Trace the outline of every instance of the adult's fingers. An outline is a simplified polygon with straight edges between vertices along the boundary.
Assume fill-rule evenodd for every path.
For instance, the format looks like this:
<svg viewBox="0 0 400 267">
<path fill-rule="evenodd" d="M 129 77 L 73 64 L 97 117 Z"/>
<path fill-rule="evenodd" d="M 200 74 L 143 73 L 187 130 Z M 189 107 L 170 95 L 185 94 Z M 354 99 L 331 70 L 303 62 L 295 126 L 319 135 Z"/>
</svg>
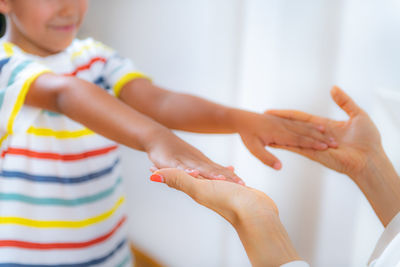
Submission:
<svg viewBox="0 0 400 267">
<path fill-rule="evenodd" d="M 184 171 L 179 169 L 173 168 L 165 168 L 156 171 L 150 178 L 152 181 L 166 183 L 170 187 L 174 188 L 185 193 L 191 197 L 196 200 L 207 185 L 200 179 L 195 178 Z"/>
<path fill-rule="evenodd" d="M 362 110 L 350 97 L 350 96 L 346 94 L 343 90 L 336 86 L 334 86 L 331 91 L 331 95 L 336 104 L 342 108 L 350 117 L 354 117 L 358 115 Z"/>
<path fill-rule="evenodd" d="M 282 165 L 278 158 L 277 158 L 265 149 L 264 145 L 260 139 L 256 137 L 252 136 L 248 137 L 250 136 L 244 137 L 242 135 L 242 138 L 243 142 L 250 152 L 262 162 L 267 165 L 277 170 L 281 169 Z"/>
</svg>

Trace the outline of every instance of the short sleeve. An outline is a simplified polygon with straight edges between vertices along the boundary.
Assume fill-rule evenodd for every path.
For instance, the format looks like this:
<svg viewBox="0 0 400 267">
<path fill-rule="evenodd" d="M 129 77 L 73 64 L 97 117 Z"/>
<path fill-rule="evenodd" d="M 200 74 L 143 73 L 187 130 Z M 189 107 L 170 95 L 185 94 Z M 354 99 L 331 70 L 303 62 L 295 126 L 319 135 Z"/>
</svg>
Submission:
<svg viewBox="0 0 400 267">
<path fill-rule="evenodd" d="M 116 51 L 101 43 L 93 40 L 90 40 L 94 43 L 90 46 L 97 50 L 96 55 L 102 56 L 105 60 L 105 64 L 103 70 L 102 76 L 106 85 L 112 89 L 112 94 L 118 97 L 121 90 L 125 84 L 135 79 L 140 78 L 145 78 L 151 80 L 148 76 L 139 71 L 132 61 L 119 55 Z"/>
<path fill-rule="evenodd" d="M 39 75 L 49 71 L 47 68 L 38 63 L 26 58 L 17 56 L 13 56 L 0 60 L 0 143 L 10 135 L 22 131 L 26 131 L 31 124 L 40 113 L 40 109 L 27 106 L 24 105 L 26 95 L 31 85 Z"/>
</svg>

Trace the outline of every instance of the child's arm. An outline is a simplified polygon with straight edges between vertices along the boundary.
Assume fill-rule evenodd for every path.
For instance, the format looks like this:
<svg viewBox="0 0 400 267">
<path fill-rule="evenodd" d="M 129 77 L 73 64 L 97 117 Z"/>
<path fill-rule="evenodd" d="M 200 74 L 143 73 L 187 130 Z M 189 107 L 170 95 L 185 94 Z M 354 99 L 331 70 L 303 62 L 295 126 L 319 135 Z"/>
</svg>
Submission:
<svg viewBox="0 0 400 267">
<path fill-rule="evenodd" d="M 124 86 L 121 90 L 119 95 L 120 99 L 140 112 L 149 116 L 169 128 L 187 131 L 203 133 L 239 133 L 248 149 L 259 159 L 264 163 L 278 170 L 281 165 L 278 159 L 264 149 L 265 146 L 275 144 L 283 144 L 290 146 L 323 150 L 329 146 L 335 147 L 336 143 L 327 136 L 322 133 L 324 129 L 318 128 L 318 124 L 306 123 L 297 121 L 281 119 L 267 114 L 259 114 L 238 109 L 230 108 L 191 95 L 176 93 L 166 90 L 156 86 L 150 81 L 146 79 L 135 79 Z"/>
<path fill-rule="evenodd" d="M 93 84 L 77 78 L 46 73 L 41 75 L 32 83 L 25 100 L 25 104 L 61 113 L 82 124 L 104 136 L 127 146 L 147 152 L 150 158 L 158 168 L 167 167 L 176 167 L 184 169 L 196 169 L 209 178 L 215 178 L 219 174 L 237 182 L 241 180 L 230 170 L 214 163 L 196 149 L 175 136 L 170 130 L 144 115 L 136 111 L 98 87 Z"/>
</svg>

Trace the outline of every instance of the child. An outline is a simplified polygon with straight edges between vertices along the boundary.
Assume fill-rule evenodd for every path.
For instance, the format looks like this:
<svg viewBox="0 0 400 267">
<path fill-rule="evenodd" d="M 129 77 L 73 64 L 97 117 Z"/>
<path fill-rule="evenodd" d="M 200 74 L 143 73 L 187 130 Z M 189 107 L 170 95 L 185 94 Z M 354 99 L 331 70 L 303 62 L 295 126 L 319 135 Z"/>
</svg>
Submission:
<svg viewBox="0 0 400 267">
<path fill-rule="evenodd" d="M 276 169 L 281 167 L 279 160 L 267 152 L 263 147 L 270 144 L 289 145 L 322 150 L 330 146 L 337 146 L 334 140 L 323 134 L 323 129 L 316 125 L 277 118 L 221 106 L 196 97 L 170 92 L 156 86 L 144 75 L 137 71 L 130 61 L 120 57 L 111 49 L 91 39 L 83 40 L 74 39 L 87 9 L 88 0 L 0 0 L 0 12 L 8 16 L 6 36 L 0 42 L 0 197 L 0 266 L 79 266 L 94 265 L 117 266 L 130 265 L 131 258 L 127 241 L 126 216 L 123 209 L 124 199 L 121 184 L 119 161 L 116 142 L 147 152 L 156 168 L 169 167 L 179 167 L 195 175 L 200 174 L 211 179 L 224 179 L 242 183 L 230 168 L 225 168 L 214 163 L 197 150 L 174 135 L 168 128 L 205 133 L 239 133 L 249 150 L 264 163 Z"/>
</svg>

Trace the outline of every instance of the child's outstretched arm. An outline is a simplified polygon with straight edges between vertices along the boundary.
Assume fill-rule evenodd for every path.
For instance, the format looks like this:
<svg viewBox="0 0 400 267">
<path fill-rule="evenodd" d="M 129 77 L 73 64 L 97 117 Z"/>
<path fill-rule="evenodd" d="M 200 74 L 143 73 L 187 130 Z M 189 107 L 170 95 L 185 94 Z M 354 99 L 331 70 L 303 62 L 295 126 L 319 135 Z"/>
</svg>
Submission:
<svg viewBox="0 0 400 267">
<path fill-rule="evenodd" d="M 64 114 L 65 115 L 104 136 L 132 148 L 147 152 L 150 158 L 157 168 L 170 167 L 176 167 L 184 169 L 194 169 L 199 170 L 201 174 L 208 178 L 217 178 L 221 175 L 236 182 L 241 181 L 232 171 L 213 162 L 198 150 L 181 140 L 168 129 L 150 118 L 138 112 L 95 85 L 86 81 L 73 77 L 66 77 L 59 75 L 47 73 L 41 75 L 32 83 L 25 100 L 25 104 Z"/>
<path fill-rule="evenodd" d="M 328 146 L 333 147 L 337 146 L 336 142 L 331 138 L 324 134 L 324 129 L 318 124 L 289 120 L 276 117 L 266 114 L 260 114 L 223 106 L 192 95 L 183 94 L 172 92 L 156 86 L 150 81 L 146 79 L 136 79 L 126 84 L 121 90 L 119 95 L 120 99 L 140 112 L 149 116 L 169 128 L 200 133 L 239 133 L 244 143 L 251 153 L 264 163 L 276 169 L 280 169 L 281 165 L 280 161 L 265 149 L 265 146 L 278 144 L 287 146 L 325 150 Z"/>
</svg>

